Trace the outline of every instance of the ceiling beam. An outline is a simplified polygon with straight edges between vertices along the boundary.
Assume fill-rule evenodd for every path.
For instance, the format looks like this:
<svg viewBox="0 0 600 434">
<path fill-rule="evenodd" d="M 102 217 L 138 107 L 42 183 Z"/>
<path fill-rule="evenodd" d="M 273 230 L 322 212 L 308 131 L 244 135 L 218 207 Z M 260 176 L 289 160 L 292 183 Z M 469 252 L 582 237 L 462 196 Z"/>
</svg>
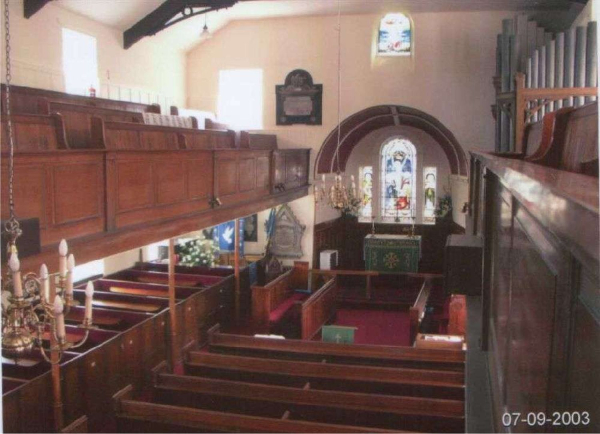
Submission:
<svg viewBox="0 0 600 434">
<path fill-rule="evenodd" d="M 124 32 L 123 36 L 124 48 L 127 49 L 146 36 L 152 36 L 178 22 L 190 18 L 194 16 L 221 9 L 231 7 L 240 0 L 166 0 L 165 2 L 130 28 Z M 47 0 L 34 0 L 37 1 L 49 1 Z"/>
<path fill-rule="evenodd" d="M 24 16 L 28 19 L 44 7 L 45 5 L 51 1 L 52 0 L 24 0 Z"/>
</svg>

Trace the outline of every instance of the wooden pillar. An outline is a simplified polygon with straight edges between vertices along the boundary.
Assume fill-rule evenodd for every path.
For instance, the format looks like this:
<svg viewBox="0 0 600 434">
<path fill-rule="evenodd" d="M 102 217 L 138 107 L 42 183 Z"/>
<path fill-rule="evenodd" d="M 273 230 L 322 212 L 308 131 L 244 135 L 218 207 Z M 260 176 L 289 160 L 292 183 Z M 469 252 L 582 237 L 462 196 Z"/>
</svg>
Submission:
<svg viewBox="0 0 600 434">
<path fill-rule="evenodd" d="M 169 252 L 168 273 L 168 283 L 169 305 L 171 343 L 171 359 L 173 372 L 176 372 L 181 362 L 181 359 L 179 351 L 177 347 L 178 333 L 178 328 L 176 311 L 175 290 L 175 256 L 174 239 L 169 239 L 168 254 Z"/>
<path fill-rule="evenodd" d="M 234 266 L 235 288 L 235 315 L 236 323 L 239 322 L 240 316 L 240 269 L 239 271 L 240 263 L 239 252 L 240 242 L 240 230 L 239 219 L 235 219 L 234 232 Z"/>
<path fill-rule="evenodd" d="M 59 356 L 58 352 L 52 351 L 50 357 L 52 363 L 51 367 L 53 398 L 53 408 L 54 426 L 55 432 L 61 432 L 64 426 L 61 377 L 60 371 Z M 54 283 L 50 283 L 50 290 L 49 295 L 52 304 L 56 296 L 56 287 Z M 54 347 L 58 344 L 54 333 L 50 333 L 50 348 Z"/>
</svg>

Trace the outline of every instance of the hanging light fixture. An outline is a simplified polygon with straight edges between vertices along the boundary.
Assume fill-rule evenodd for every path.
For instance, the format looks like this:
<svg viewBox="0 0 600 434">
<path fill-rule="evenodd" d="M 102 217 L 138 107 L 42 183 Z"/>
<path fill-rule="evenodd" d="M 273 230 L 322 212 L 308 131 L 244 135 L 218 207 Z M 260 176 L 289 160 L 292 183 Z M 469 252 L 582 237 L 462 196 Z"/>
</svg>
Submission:
<svg viewBox="0 0 600 434">
<path fill-rule="evenodd" d="M 340 168 L 339 153 L 341 142 L 341 2 L 338 0 L 338 15 L 337 20 L 338 42 L 338 87 L 337 110 L 338 119 L 337 130 L 337 145 L 334 157 L 337 164 L 337 169 L 333 184 L 327 192 L 325 175 L 323 174 L 321 187 L 315 186 L 315 201 L 320 202 L 327 199 L 328 205 L 334 209 L 340 211 L 345 214 L 353 214 L 357 213 L 362 201 L 361 197 L 357 195 L 356 186 L 353 174 L 351 177 L 351 184 L 347 188 L 345 184 L 345 177 Z"/>
<path fill-rule="evenodd" d="M 205 13 L 205 22 L 201 33 L 200 36 L 201 39 L 208 39 L 212 37 L 212 35 L 209 30 L 207 24 L 207 17 L 208 13 Z"/>
<path fill-rule="evenodd" d="M 85 343 L 91 329 L 95 328 L 92 324 L 92 308 L 93 286 L 90 281 L 86 290 L 86 307 L 83 323 L 78 327 L 85 331 L 83 339 L 76 343 L 69 342 L 66 337 L 65 324 L 65 317 L 76 303 L 73 298 L 73 273 L 75 262 L 73 255 L 68 255 L 68 247 L 65 240 L 61 241 L 59 247 L 59 273 L 49 274 L 45 263 L 41 266 L 39 274 L 29 273 L 22 275 L 16 243 L 17 238 L 23 233 L 15 215 L 14 192 L 14 138 L 12 126 L 10 96 L 11 82 L 9 0 L 4 0 L 5 17 L 6 69 L 5 91 L 7 134 L 9 145 L 9 178 L 8 183 L 9 205 L 9 218 L 5 225 L 5 231 L 8 237 L 7 252 L 9 270 L 2 286 L 1 308 L 2 312 L 2 352 L 4 356 L 15 359 L 22 357 L 36 348 L 39 349 L 44 359 L 53 364 L 59 363 L 64 351 L 79 347 Z M 47 352 L 51 353 L 58 357 L 48 357 Z"/>
</svg>

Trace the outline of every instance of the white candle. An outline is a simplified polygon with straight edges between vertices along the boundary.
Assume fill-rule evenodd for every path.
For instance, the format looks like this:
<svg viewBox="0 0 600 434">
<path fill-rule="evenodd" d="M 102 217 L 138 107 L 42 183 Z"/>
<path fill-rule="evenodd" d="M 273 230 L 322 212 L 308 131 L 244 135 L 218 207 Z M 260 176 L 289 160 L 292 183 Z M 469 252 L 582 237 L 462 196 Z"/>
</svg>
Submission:
<svg viewBox="0 0 600 434">
<path fill-rule="evenodd" d="M 9 260 L 9 267 L 12 272 L 12 276 L 14 292 L 14 296 L 18 298 L 23 296 L 23 292 L 22 285 L 20 269 L 20 262 L 16 253 L 13 252 Z"/>
<path fill-rule="evenodd" d="M 75 262 L 73 254 L 70 254 L 67 259 L 67 267 L 68 273 L 67 271 L 66 288 L 66 294 L 68 295 L 72 295 L 73 293 L 73 271 L 75 266 Z"/>
<path fill-rule="evenodd" d="M 61 277 L 65 277 L 66 276 L 67 266 L 67 259 L 68 247 L 66 241 L 67 240 L 62 239 L 59 245 L 59 272 Z"/>
<path fill-rule="evenodd" d="M 94 286 L 92 282 L 88 281 L 85 292 L 86 297 L 85 302 L 85 320 L 90 323 L 92 322 L 92 305 L 94 290 Z"/>
<path fill-rule="evenodd" d="M 39 274 L 42 287 L 41 290 L 41 296 L 44 298 L 45 302 L 50 303 L 50 291 L 48 271 L 46 264 L 42 264 L 40 268 L 40 272 Z"/>
<path fill-rule="evenodd" d="M 325 174 L 322 174 L 322 182 L 325 183 Z"/>
<path fill-rule="evenodd" d="M 54 300 L 54 310 L 56 325 L 56 333 L 58 338 L 61 339 L 65 338 L 66 336 L 65 324 L 63 312 L 63 303 L 61 297 L 57 295 Z"/>
</svg>

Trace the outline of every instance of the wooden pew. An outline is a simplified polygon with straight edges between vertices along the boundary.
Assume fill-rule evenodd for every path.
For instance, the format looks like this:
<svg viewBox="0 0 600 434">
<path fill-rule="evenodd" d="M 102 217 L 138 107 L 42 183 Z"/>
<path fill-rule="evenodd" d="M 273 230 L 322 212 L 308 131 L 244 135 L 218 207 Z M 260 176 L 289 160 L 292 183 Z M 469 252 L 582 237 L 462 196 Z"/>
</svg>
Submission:
<svg viewBox="0 0 600 434">
<path fill-rule="evenodd" d="M 141 313 L 117 311 L 98 307 L 94 307 L 93 312 L 93 324 L 101 329 L 109 330 L 124 331 L 136 325 L 149 318 L 150 314 Z M 84 306 L 72 306 L 69 313 L 65 318 L 65 322 L 78 324 L 82 323 L 85 314 L 85 310 Z"/>
<path fill-rule="evenodd" d="M 464 374 L 460 372 L 424 370 L 328 364 L 325 370 L 322 363 L 302 362 L 234 356 L 191 351 L 185 366 L 187 374 L 238 381 L 284 385 L 295 387 L 302 387 L 309 381 L 312 387 L 318 389 L 426 397 L 464 400 Z"/>
<path fill-rule="evenodd" d="M 396 430 L 386 430 L 362 427 L 290 420 L 282 415 L 281 419 L 236 414 L 221 412 L 186 408 L 133 400 L 122 400 L 119 405 L 119 409 L 117 414 L 120 432 L 197 432 L 201 430 L 211 432 L 290 432 L 294 433 L 309 432 L 339 432 L 343 433 L 362 432 L 366 433 L 375 432 L 400 432 Z"/>
<path fill-rule="evenodd" d="M 129 311 L 155 314 L 168 307 L 168 302 L 166 299 L 154 297 L 144 297 L 122 294 L 106 292 L 98 290 L 94 295 L 93 306 L 115 310 L 125 310 Z M 73 291 L 74 299 L 81 304 L 85 303 L 85 291 L 77 288 Z"/>
<path fill-rule="evenodd" d="M 233 275 L 234 273 L 233 269 L 229 267 L 211 267 L 195 266 L 191 267 L 189 266 L 175 265 L 175 274 L 190 274 L 212 276 L 222 276 L 224 277 Z M 154 262 L 140 262 L 130 269 L 132 270 L 153 271 L 167 273 L 168 271 L 168 265 Z"/>
<path fill-rule="evenodd" d="M 158 374 L 153 395 L 153 402 L 209 410 L 242 412 L 257 415 L 268 409 L 282 415 L 286 410 L 306 421 L 356 425 L 382 428 L 440 432 L 459 432 L 464 430 L 464 402 L 460 401 L 378 395 L 344 392 L 315 390 L 308 387 L 300 389 L 280 386 L 239 382 L 169 374 Z"/>
<path fill-rule="evenodd" d="M 251 287 L 252 293 L 252 317 L 254 322 L 258 325 L 263 327 L 268 331 L 270 324 L 280 321 L 285 314 L 292 308 L 294 302 L 306 298 L 303 294 L 295 293 L 293 289 L 302 289 L 291 287 L 291 280 L 294 270 L 290 269 L 263 286 L 254 285 Z"/>
<path fill-rule="evenodd" d="M 131 123 L 143 124 L 143 118 L 141 113 L 87 106 L 60 102 L 46 101 L 41 103 L 41 107 L 40 111 L 45 114 L 59 113 L 63 118 L 66 132 L 68 147 L 70 149 L 105 149 L 103 144 L 94 139 L 92 132 L 92 118 L 97 118 L 107 121 L 115 121 Z"/>
<path fill-rule="evenodd" d="M 253 149 L 274 150 L 278 149 L 277 142 L 277 136 L 273 134 L 266 134 L 262 133 L 245 131 L 240 131 L 240 148 L 245 149 Z"/>
<path fill-rule="evenodd" d="M 201 150 L 224 149 L 232 149 L 236 146 L 231 135 L 223 131 L 213 131 L 174 127 L 123 122 L 124 121 L 108 121 L 100 117 L 91 118 L 92 141 L 97 145 L 110 150 L 175 150 L 180 149 Z"/>
<path fill-rule="evenodd" d="M 126 101 L 84 96 L 49 90 L 15 85 L 11 85 L 11 109 L 14 114 L 40 114 L 40 101 L 49 101 L 62 102 L 101 108 L 120 110 L 143 113 L 145 112 L 156 113 L 161 113 L 161 109 L 159 104 L 143 104 Z M 1 85 L 1 112 L 5 114 L 5 85 L 3 82 Z"/>
<path fill-rule="evenodd" d="M 155 271 L 146 271 L 127 269 L 104 277 L 115 280 L 124 280 L 145 283 L 168 284 L 168 273 Z M 176 286 L 205 287 L 221 282 L 222 278 L 218 276 L 186 274 L 180 273 L 175 273 L 175 282 Z"/>
<path fill-rule="evenodd" d="M 526 126 L 522 146 L 524 153 L 504 153 L 496 155 L 506 158 L 521 159 L 525 161 L 571 172 L 580 173 L 598 177 L 598 102 L 593 102 L 576 108 L 568 107 L 546 114 L 542 120 Z"/>
<path fill-rule="evenodd" d="M 329 278 L 318 290 L 314 292 L 305 300 L 296 302 L 296 308 L 300 308 L 300 315 L 301 339 L 310 340 L 320 332 L 321 326 L 332 320 L 335 315 L 336 310 L 337 284 L 335 278 Z M 311 276 L 315 285 L 320 281 L 319 276 Z"/>
<path fill-rule="evenodd" d="M 413 305 L 409 310 L 409 318 L 410 324 L 409 328 L 410 338 L 410 343 L 413 344 L 418 333 L 420 325 L 425 313 L 425 311 L 431 291 L 431 281 L 427 279 L 423 284 L 421 289 Z"/>
<path fill-rule="evenodd" d="M 418 349 L 411 347 L 381 346 L 377 345 L 341 344 L 316 341 L 290 340 L 292 339 L 279 340 L 238 335 L 218 333 L 218 327 L 214 327 L 209 334 L 209 347 L 211 352 L 306 361 L 320 361 L 325 360 L 330 363 L 414 368 L 427 369 L 464 371 L 465 355 L 464 351 L 432 350 Z"/>
<path fill-rule="evenodd" d="M 14 114 L 11 116 L 15 150 L 17 152 L 53 151 L 67 149 L 67 142 L 64 124 L 62 116 L 55 114 L 49 116 L 45 115 L 36 115 Z M 3 115 L 1 126 L 1 152 L 8 152 L 9 148 L 8 138 L 7 119 Z"/>
</svg>

